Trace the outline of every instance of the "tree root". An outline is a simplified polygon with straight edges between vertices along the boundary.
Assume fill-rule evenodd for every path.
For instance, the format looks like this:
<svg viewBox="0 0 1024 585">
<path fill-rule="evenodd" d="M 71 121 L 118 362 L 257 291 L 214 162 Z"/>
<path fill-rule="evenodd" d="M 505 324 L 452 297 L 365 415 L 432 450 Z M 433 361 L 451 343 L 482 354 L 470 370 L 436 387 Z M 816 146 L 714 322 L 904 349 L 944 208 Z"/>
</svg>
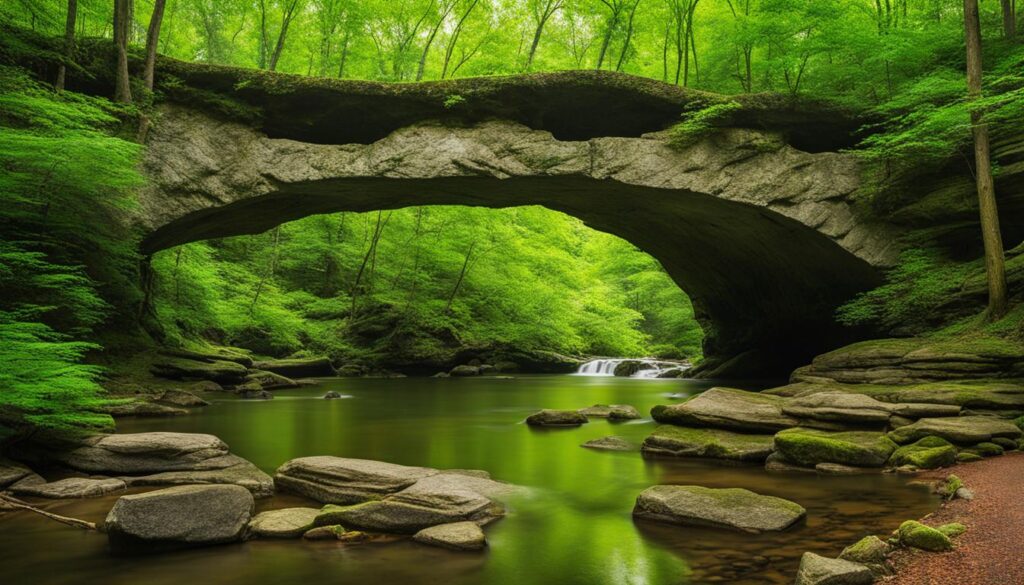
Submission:
<svg viewBox="0 0 1024 585">
<path fill-rule="evenodd" d="M 0 504 L 16 509 L 26 510 L 67 525 L 88 530 L 96 531 L 97 527 L 95 523 L 73 518 L 67 517 L 52 513 L 30 505 L 22 501 L 5 494 L 0 493 Z"/>
</svg>

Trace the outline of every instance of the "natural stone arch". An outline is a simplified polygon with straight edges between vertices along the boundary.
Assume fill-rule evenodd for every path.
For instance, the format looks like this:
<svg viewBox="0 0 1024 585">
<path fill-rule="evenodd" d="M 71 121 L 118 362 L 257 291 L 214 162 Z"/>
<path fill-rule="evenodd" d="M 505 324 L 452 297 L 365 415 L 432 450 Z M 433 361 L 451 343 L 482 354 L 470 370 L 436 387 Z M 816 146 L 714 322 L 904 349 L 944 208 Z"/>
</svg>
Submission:
<svg viewBox="0 0 1024 585">
<path fill-rule="evenodd" d="M 891 235 L 885 226 L 857 221 L 849 198 L 859 185 L 858 167 L 850 155 L 806 152 L 788 146 L 777 132 L 735 128 L 722 129 L 687 149 L 673 149 L 662 134 L 559 142 L 546 130 L 533 130 L 515 122 L 494 120 L 465 125 L 427 121 L 401 129 L 372 144 L 319 144 L 269 137 L 259 130 L 182 106 L 167 106 L 150 134 L 144 168 L 149 179 L 137 220 L 147 232 L 142 249 L 147 253 L 191 241 L 264 231 L 280 223 L 318 213 L 371 210 L 433 204 L 457 204 L 496 207 L 538 204 L 576 216 L 594 228 L 621 236 L 656 257 L 693 300 L 707 332 L 706 352 L 718 360 L 757 349 L 764 364 L 746 362 L 740 370 L 785 368 L 845 340 L 831 318 L 835 307 L 857 292 L 879 283 L 878 268 L 891 262 Z"/>
</svg>

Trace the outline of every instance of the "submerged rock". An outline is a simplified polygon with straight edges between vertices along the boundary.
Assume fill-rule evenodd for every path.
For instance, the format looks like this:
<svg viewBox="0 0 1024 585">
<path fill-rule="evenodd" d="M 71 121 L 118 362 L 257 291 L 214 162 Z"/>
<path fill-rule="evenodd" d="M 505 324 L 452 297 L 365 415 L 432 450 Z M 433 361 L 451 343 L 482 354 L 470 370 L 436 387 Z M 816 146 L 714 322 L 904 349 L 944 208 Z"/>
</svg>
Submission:
<svg viewBox="0 0 1024 585">
<path fill-rule="evenodd" d="M 912 424 L 901 427 L 890 432 L 889 437 L 896 442 L 902 444 L 910 443 L 928 436 L 937 436 L 958 444 L 973 444 L 989 441 L 997 436 L 1012 439 L 1019 439 L 1022 435 L 1021 430 L 1009 420 L 985 416 L 962 416 L 945 418 L 924 418 Z"/>
<path fill-rule="evenodd" d="M 760 495 L 745 489 L 735 488 L 718 489 L 696 486 L 658 485 L 647 489 L 638 496 L 633 512 L 634 517 L 677 524 L 726 528 L 755 533 L 765 531 L 782 531 L 806 517 L 806 510 L 794 502 L 771 496 Z"/>
<path fill-rule="evenodd" d="M 325 377 L 335 376 L 336 372 L 328 357 L 317 357 L 315 358 L 296 358 L 261 361 L 254 364 L 256 369 L 272 372 L 290 378 Z"/>
<path fill-rule="evenodd" d="M 126 489 L 126 483 L 122 480 L 111 478 L 68 478 L 46 483 L 20 483 L 12 486 L 11 491 L 18 495 L 57 499 L 74 498 L 88 498 L 101 496 Z"/>
<path fill-rule="evenodd" d="M 887 462 L 897 446 L 881 432 L 859 431 L 834 432 L 804 428 L 794 428 L 777 433 L 774 439 L 775 449 L 788 460 L 798 465 L 807 466 L 815 466 L 821 463 L 832 463 L 860 467 L 881 467 Z"/>
<path fill-rule="evenodd" d="M 414 540 L 421 543 L 461 551 L 472 551 L 481 550 L 487 546 L 485 536 L 479 525 L 473 522 L 460 522 L 435 526 L 421 530 L 413 536 Z"/>
<path fill-rule="evenodd" d="M 871 585 L 874 581 L 874 576 L 871 570 L 865 565 L 841 559 L 834 559 L 821 556 L 807 551 L 802 557 L 794 585 Z"/>
<path fill-rule="evenodd" d="M 314 522 L 320 511 L 319 509 L 298 507 L 267 511 L 258 514 L 249 522 L 249 530 L 254 536 L 268 538 L 299 538 L 314 528 Z"/>
<path fill-rule="evenodd" d="M 339 392 L 335 391 L 329 391 L 322 397 L 325 399 L 338 399 L 342 398 L 342 396 Z"/>
<path fill-rule="evenodd" d="M 343 526 L 335 524 L 335 525 L 321 526 L 310 529 L 302 535 L 302 539 L 313 540 L 337 540 L 348 531 Z"/>
<path fill-rule="evenodd" d="M 113 549 L 124 550 L 179 547 L 218 544 L 239 541 L 243 538 L 254 508 L 253 496 L 240 486 L 220 485 L 216 486 L 180 486 L 139 494 L 126 495 L 119 498 L 107 516 L 104 525 Z"/>
<path fill-rule="evenodd" d="M 595 404 L 595 405 L 577 410 L 578 412 L 589 418 L 607 418 L 611 420 L 629 420 L 641 418 L 636 408 L 630 405 L 622 405 L 618 404 L 612 405 Z"/>
<path fill-rule="evenodd" d="M 702 429 L 678 427 L 669 425 L 662 425 L 646 438 L 642 446 L 642 452 L 647 455 L 663 455 L 683 457 L 701 457 L 743 461 L 764 462 L 773 451 L 773 436 L 738 433 L 719 429 Z"/>
<path fill-rule="evenodd" d="M 682 403 L 669 406 L 660 411 L 657 420 L 686 426 L 709 426 L 744 432 L 774 432 L 799 425 L 799 420 L 782 413 L 782 406 L 785 400 L 777 396 L 729 388 L 716 387 L 706 391 Z"/>
<path fill-rule="evenodd" d="M 545 409 L 526 417 L 526 423 L 531 426 L 578 426 L 588 422 L 587 417 L 579 412 L 570 410 L 559 410 Z"/>
<path fill-rule="evenodd" d="M 271 392 L 261 389 L 243 389 L 237 393 L 242 399 L 253 400 L 271 400 L 275 397 Z"/>
<path fill-rule="evenodd" d="M 623 437 L 615 436 L 610 436 L 588 441 L 582 444 L 581 447 L 600 450 L 623 451 L 634 451 L 638 450 L 638 446 Z"/>
</svg>

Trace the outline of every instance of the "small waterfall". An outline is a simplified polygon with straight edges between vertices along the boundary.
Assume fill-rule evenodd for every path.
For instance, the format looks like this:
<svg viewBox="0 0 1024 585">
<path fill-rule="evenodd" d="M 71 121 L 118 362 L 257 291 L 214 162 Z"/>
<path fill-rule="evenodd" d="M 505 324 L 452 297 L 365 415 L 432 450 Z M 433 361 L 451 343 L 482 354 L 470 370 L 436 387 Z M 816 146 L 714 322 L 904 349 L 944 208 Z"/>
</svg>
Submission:
<svg viewBox="0 0 1024 585">
<path fill-rule="evenodd" d="M 586 362 L 579 366 L 576 375 L 591 376 L 613 376 L 618 365 L 624 362 L 637 362 L 637 370 L 629 377 L 642 378 L 676 377 L 678 376 L 666 376 L 662 374 L 671 370 L 678 371 L 680 375 L 692 366 L 687 361 L 667 361 L 650 358 L 601 358 Z"/>
</svg>

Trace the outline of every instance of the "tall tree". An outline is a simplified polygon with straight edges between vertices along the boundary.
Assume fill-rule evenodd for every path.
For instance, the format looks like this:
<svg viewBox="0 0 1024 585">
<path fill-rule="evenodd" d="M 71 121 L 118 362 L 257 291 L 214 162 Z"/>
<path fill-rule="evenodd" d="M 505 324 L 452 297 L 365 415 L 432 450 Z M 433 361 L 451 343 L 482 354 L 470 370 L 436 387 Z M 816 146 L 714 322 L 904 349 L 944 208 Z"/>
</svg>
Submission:
<svg viewBox="0 0 1024 585">
<path fill-rule="evenodd" d="M 130 30 L 131 0 L 114 0 L 114 43 L 116 48 L 117 60 L 115 74 L 115 102 L 130 103 L 132 99 L 129 76 L 127 47 Z"/>
<path fill-rule="evenodd" d="M 1016 0 L 1001 0 L 1001 4 L 1003 20 L 1004 37 L 1010 39 L 1016 38 Z"/>
<path fill-rule="evenodd" d="M 435 39 L 437 34 L 454 8 L 457 0 L 440 0 L 439 11 L 439 16 L 433 27 L 431 28 L 421 53 L 416 76 L 416 81 L 421 81 L 424 75 L 426 63 L 429 51 Z"/>
<path fill-rule="evenodd" d="M 67 61 L 73 61 L 75 52 L 75 27 L 77 15 L 77 0 L 68 0 L 65 30 L 64 45 L 64 56 Z M 63 62 L 59 66 L 55 85 L 55 89 L 60 92 L 65 88 L 66 66 Z"/>
<path fill-rule="evenodd" d="M 543 33 L 544 28 L 548 21 L 556 12 L 562 8 L 564 0 L 530 0 L 529 7 L 534 23 L 534 32 L 525 67 L 526 72 L 530 70 Z"/>
<path fill-rule="evenodd" d="M 613 37 L 620 26 L 623 12 L 626 8 L 628 0 L 599 0 L 608 10 L 608 14 L 605 21 L 605 28 L 595 69 L 600 70 L 602 67 Z"/>
<path fill-rule="evenodd" d="M 1007 287 L 1005 274 L 1004 255 L 990 159 L 989 133 L 982 109 L 975 107 L 970 112 L 973 132 L 976 167 L 975 171 L 989 295 L 988 317 L 994 321 L 1000 318 L 1007 312 Z M 974 103 L 982 97 L 982 70 L 981 37 L 978 0 L 964 0 L 965 35 L 967 59 L 967 80 L 969 100 Z"/>
<path fill-rule="evenodd" d="M 289 28 L 301 4 L 301 0 L 290 0 L 285 6 L 282 15 L 281 26 L 277 38 L 273 52 L 270 57 L 268 70 L 275 71 L 284 48 Z"/>
<path fill-rule="evenodd" d="M 467 0 L 467 5 L 461 16 L 457 22 L 449 38 L 445 51 L 441 75 L 441 79 L 445 78 L 449 70 L 454 50 L 463 31 L 467 20 L 480 1 L 478 0 Z"/>
<path fill-rule="evenodd" d="M 166 1 L 167 0 L 155 0 L 153 12 L 150 21 L 147 33 L 145 66 L 144 73 L 144 79 L 147 90 L 152 91 L 154 86 L 155 64 L 160 32 Z"/>
<path fill-rule="evenodd" d="M 621 71 L 627 56 L 633 36 L 635 15 L 641 0 L 634 0 L 633 4 L 629 12 L 629 16 L 627 20 L 627 25 L 625 37 L 616 66 L 616 71 Z"/>
</svg>

